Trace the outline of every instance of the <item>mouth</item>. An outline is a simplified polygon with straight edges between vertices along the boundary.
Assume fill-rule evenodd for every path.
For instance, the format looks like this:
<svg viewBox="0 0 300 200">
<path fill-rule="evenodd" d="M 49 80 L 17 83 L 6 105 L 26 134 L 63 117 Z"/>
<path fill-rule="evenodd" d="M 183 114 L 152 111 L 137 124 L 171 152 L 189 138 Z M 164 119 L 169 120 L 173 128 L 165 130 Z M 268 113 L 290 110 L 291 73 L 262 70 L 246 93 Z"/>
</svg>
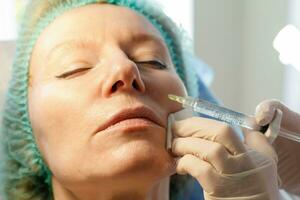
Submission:
<svg viewBox="0 0 300 200">
<path fill-rule="evenodd" d="M 114 129 L 125 129 L 131 131 L 144 129 L 151 126 L 159 126 L 164 128 L 165 127 L 162 120 L 161 119 L 154 111 L 149 108 L 145 106 L 137 106 L 139 107 L 134 107 L 123 109 L 117 112 L 110 117 L 107 121 L 102 124 L 96 129 L 95 134 L 100 132 L 109 130 Z"/>
</svg>

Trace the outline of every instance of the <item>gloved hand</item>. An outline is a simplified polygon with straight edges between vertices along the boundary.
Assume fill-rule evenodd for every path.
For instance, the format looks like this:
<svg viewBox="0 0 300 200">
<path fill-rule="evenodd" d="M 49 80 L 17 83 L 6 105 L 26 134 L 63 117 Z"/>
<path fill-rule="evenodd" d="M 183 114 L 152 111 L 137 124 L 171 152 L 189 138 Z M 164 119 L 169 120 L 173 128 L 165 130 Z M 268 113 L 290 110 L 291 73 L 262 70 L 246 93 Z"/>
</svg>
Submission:
<svg viewBox="0 0 300 200">
<path fill-rule="evenodd" d="M 233 129 L 227 124 L 213 120 L 199 117 L 186 118 L 188 119 L 175 122 L 172 127 L 172 131 L 174 138 L 172 144 L 172 153 L 177 156 L 176 171 L 179 174 L 189 174 L 198 180 L 203 189 L 206 200 L 240 200 L 244 199 L 259 200 L 278 200 L 277 172 L 276 163 L 277 157 L 275 152 L 264 135 L 258 132 L 245 133 L 245 140 L 243 143 Z"/>
<path fill-rule="evenodd" d="M 279 161 L 278 162 L 278 173 L 281 180 L 281 187 L 289 192 L 293 193 L 300 196 L 300 144 L 296 142 L 280 137 L 277 137 L 273 144 L 277 152 Z M 256 120 L 259 125 L 264 125 L 268 124 L 274 120 L 275 111 L 278 109 L 282 111 L 283 115 L 282 116 L 281 128 L 298 133 L 300 134 L 300 115 L 297 113 L 291 110 L 286 106 L 280 102 L 275 100 L 266 100 L 259 104 L 256 109 Z M 279 134 L 272 130 L 267 130 L 270 132 L 269 135 L 275 135 Z"/>
</svg>

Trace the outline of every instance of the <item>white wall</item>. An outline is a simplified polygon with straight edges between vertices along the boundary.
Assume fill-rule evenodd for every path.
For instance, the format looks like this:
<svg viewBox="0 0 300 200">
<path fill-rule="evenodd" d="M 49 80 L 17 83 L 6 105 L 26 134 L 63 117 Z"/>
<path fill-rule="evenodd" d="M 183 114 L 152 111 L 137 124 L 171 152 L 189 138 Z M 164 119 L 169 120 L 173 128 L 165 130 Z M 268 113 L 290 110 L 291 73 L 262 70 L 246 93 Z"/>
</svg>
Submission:
<svg viewBox="0 0 300 200">
<path fill-rule="evenodd" d="M 228 106 L 235 108 L 237 108 L 238 101 L 236 95 L 240 89 L 236 83 L 240 81 L 241 76 L 232 76 L 236 74 L 240 74 L 241 69 L 240 68 L 241 64 L 242 48 L 241 44 L 242 40 L 241 28 L 242 20 L 241 16 L 242 14 L 242 1 L 230 0 L 195 0 L 195 32 L 194 34 L 196 50 L 197 54 L 209 65 L 215 70 L 215 80 L 212 87 L 218 97 Z"/>
<path fill-rule="evenodd" d="M 279 60 L 277 51 L 273 49 L 272 44 L 274 39 L 277 34 L 287 23 L 287 10 L 288 0 L 252 0 L 250 1 L 244 1 L 243 9 L 245 14 L 244 16 L 243 35 L 243 66 L 242 64 L 243 72 L 242 74 L 243 78 L 243 88 L 241 102 L 241 108 L 246 111 L 250 112 L 253 107 L 261 101 L 267 98 L 276 98 L 282 100 L 283 94 L 282 95 L 283 87 L 284 67 Z"/>
<path fill-rule="evenodd" d="M 272 47 L 272 42 L 278 31 L 286 24 L 287 0 L 218 0 L 195 0 L 195 33 L 196 53 L 215 70 L 215 80 L 212 86 L 213 90 L 219 98 L 223 101 L 225 105 L 234 109 L 251 114 L 254 110 L 255 106 L 262 100 L 268 98 L 275 98 L 282 99 L 283 68 L 278 59 L 276 51 Z"/>
<path fill-rule="evenodd" d="M 11 40 L 16 38 L 17 32 L 16 34 L 17 29 L 16 24 L 16 20 L 15 15 L 16 17 L 16 13 L 15 6 L 16 8 L 15 1 L 13 0 L 8 0 L 10 1 L 4 0 L 0 0 L 0 23 L 1 27 L 0 35 L 0 39 L 1 41 L 6 40 Z"/>
<path fill-rule="evenodd" d="M 170 17 L 171 17 L 178 26 L 180 26 L 184 27 L 184 28 L 191 37 L 193 37 L 194 30 L 193 29 L 193 6 L 194 0 L 190 0 L 178 1 L 174 5 L 174 0 L 160 0 L 159 2 L 163 7 L 164 12 Z M 180 14 L 180 15 L 178 14 L 179 12 Z"/>
</svg>

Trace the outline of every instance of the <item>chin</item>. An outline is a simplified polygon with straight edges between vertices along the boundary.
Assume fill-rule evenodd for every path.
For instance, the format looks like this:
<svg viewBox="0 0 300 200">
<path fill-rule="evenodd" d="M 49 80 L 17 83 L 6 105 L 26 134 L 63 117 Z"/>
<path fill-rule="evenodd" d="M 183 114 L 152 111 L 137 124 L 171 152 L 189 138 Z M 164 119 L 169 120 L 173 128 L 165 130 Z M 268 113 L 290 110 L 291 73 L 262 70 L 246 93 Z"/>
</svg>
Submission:
<svg viewBox="0 0 300 200">
<path fill-rule="evenodd" d="M 172 161 L 173 161 L 171 156 L 164 147 L 160 147 L 156 146 L 149 142 L 145 141 L 136 141 L 128 143 L 122 145 L 117 149 L 111 152 L 110 163 L 106 162 L 107 170 L 109 170 L 110 176 L 123 178 L 128 179 L 143 179 L 148 176 L 154 179 L 156 179 L 170 175 L 170 170 L 172 166 Z"/>
<path fill-rule="evenodd" d="M 103 187 L 109 185 L 115 184 L 119 185 L 128 184 L 137 185 L 141 186 L 141 183 L 148 186 L 168 176 L 172 175 L 172 163 L 173 159 L 163 145 L 158 146 L 146 140 L 137 140 L 125 143 L 114 149 L 110 149 L 104 154 L 95 156 L 96 160 L 90 160 L 81 164 L 78 163 L 74 166 L 69 164 L 65 167 L 72 170 L 61 170 L 68 173 L 58 173 L 59 179 L 64 181 L 66 185 L 75 186 L 83 183 L 87 186 L 96 183 Z M 76 173 L 77 171 L 81 171 L 81 173 Z"/>
</svg>

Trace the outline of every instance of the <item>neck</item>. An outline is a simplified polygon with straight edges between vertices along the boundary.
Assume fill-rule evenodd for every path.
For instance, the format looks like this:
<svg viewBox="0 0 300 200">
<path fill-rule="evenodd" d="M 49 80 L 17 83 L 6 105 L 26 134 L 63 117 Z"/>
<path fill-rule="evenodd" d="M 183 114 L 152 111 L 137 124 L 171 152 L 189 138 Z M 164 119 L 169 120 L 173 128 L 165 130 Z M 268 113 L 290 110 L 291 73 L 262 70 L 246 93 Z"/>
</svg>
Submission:
<svg viewBox="0 0 300 200">
<path fill-rule="evenodd" d="M 155 184 L 151 191 L 147 196 L 146 200 L 169 200 L 169 193 L 170 177 L 167 177 L 163 179 L 157 184 Z"/>
<path fill-rule="evenodd" d="M 89 192 L 85 191 L 81 191 L 79 192 L 74 190 L 70 190 L 66 188 L 61 184 L 54 178 L 52 178 L 52 184 L 54 200 L 121 200 L 125 199 L 136 200 L 169 200 L 169 184 L 170 178 L 169 177 L 162 179 L 151 187 L 147 189 L 143 190 L 124 189 L 115 187 L 111 190 L 106 189 L 106 190 L 100 189 L 98 188 L 93 191 L 90 190 Z"/>
</svg>

